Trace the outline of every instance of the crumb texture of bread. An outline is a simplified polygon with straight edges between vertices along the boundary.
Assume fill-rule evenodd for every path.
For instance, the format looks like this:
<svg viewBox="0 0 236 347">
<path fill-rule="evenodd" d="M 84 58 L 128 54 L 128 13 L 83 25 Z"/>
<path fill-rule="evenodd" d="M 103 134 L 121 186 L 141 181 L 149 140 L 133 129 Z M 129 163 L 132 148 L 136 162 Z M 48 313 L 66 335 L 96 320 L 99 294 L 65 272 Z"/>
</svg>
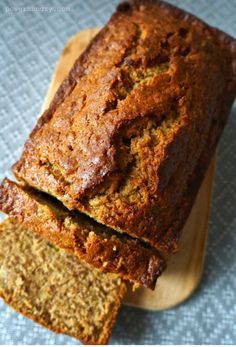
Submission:
<svg viewBox="0 0 236 347">
<path fill-rule="evenodd" d="M 63 333 L 77 338 L 86 343 L 93 344 L 103 344 L 107 343 L 118 310 L 126 290 L 126 285 L 116 276 L 104 274 L 81 263 L 77 257 L 68 254 L 35 235 L 31 231 L 13 223 L 8 219 L 0 225 L 0 296 L 17 311 L 57 333 Z"/>
<path fill-rule="evenodd" d="M 160 250 L 171 252 L 176 250 L 180 231 L 187 217 L 225 124 L 236 90 L 236 73 L 234 68 L 236 59 L 236 43 L 234 39 L 204 23 L 192 15 L 160 1 L 132 1 L 125 5 L 121 5 L 108 23 L 93 40 L 76 62 L 69 75 L 56 94 L 49 108 L 39 120 L 24 148 L 23 154 L 14 167 L 15 177 L 54 196 L 70 209 L 77 209 L 89 215 L 100 223 L 143 240 Z M 207 146 L 213 136 L 212 146 Z M 196 173 L 201 164 L 200 174 Z"/>
<path fill-rule="evenodd" d="M 166 267 L 166 262 L 156 250 L 146 247 L 136 240 L 134 240 L 128 236 L 124 236 L 97 223 L 83 214 L 76 212 L 70 212 L 58 201 L 45 194 L 38 192 L 31 188 L 22 186 L 12 181 L 5 179 L 0 185 L 0 209 L 7 214 L 18 223 L 28 228 L 39 236 L 75 255 L 84 261 L 95 267 L 100 269 L 104 272 L 109 272 L 117 274 L 122 278 L 151 289 L 155 288 L 156 281 Z"/>
</svg>

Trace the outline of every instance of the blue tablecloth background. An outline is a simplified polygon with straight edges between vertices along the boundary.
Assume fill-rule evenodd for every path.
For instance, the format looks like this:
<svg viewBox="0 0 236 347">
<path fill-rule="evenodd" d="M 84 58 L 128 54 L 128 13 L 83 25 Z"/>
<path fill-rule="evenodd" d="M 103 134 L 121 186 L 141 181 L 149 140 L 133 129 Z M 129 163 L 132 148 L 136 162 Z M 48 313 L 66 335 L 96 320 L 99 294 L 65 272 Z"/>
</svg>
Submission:
<svg viewBox="0 0 236 347">
<path fill-rule="evenodd" d="M 10 174 L 10 167 L 19 156 L 24 142 L 35 122 L 48 87 L 50 79 L 59 55 L 69 37 L 82 29 L 105 24 L 118 2 L 114 0 L 69 0 L 36 1 L 30 0 L 18 1 L 2 0 L 0 4 L 0 169 L 0 178 Z M 160 312 L 149 312 L 122 306 L 110 343 L 113 344 L 236 344 L 236 185 L 236 107 L 234 107 L 219 147 L 219 157 L 215 185 L 209 236 L 204 273 L 201 284 L 193 296 L 183 304 L 173 309 Z M 0 300 L 0 344 L 78 344 L 78 341 L 69 337 L 52 333 L 17 314 Z M 236 37 L 236 0 L 172 0 L 171 2 L 182 7 Z M 29 6 L 39 8 L 29 10 Z"/>
</svg>

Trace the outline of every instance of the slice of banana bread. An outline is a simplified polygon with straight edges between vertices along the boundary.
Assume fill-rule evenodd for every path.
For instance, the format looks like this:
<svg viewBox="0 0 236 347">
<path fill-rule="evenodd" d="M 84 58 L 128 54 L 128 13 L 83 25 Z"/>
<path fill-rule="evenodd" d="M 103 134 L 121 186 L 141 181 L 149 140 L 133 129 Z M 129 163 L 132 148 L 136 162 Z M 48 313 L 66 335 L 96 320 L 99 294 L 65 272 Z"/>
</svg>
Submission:
<svg viewBox="0 0 236 347">
<path fill-rule="evenodd" d="M 57 333 L 62 333 L 70 335 L 88 344 L 107 344 L 120 305 L 126 291 L 126 286 L 117 276 L 104 274 L 80 262 L 78 258 L 72 255 L 68 255 L 64 251 L 53 246 L 21 226 L 15 224 L 8 219 L 0 225 L 0 295 L 4 301 L 20 313 L 32 319 L 36 322 Z"/>
<path fill-rule="evenodd" d="M 60 202 L 30 188 L 24 187 L 7 179 L 5 179 L 0 186 L 0 210 L 6 213 L 13 219 L 20 224 L 36 233 L 38 236 L 42 237 L 60 247 L 75 254 L 81 259 L 105 272 L 110 272 L 118 274 L 121 277 L 141 285 L 154 289 L 157 278 L 165 268 L 166 264 L 164 260 L 155 249 L 152 250 L 146 247 L 136 240 L 119 234 L 81 214 L 77 212 L 71 212 L 64 207 Z"/>
<path fill-rule="evenodd" d="M 222 32 L 210 27 L 197 18 L 161 1 L 147 0 L 134 0 L 119 6 L 117 11 L 76 62 L 69 75 L 57 92 L 48 110 L 42 115 L 25 146 L 22 156 L 14 168 L 15 176 L 31 185 L 52 195 L 63 202 L 68 208 L 81 210 L 99 222 L 117 230 L 147 241 L 156 248 L 170 252 L 176 250 L 180 231 L 187 218 L 224 126 L 236 92 L 236 41 Z M 208 157 L 202 166 L 199 175 L 198 170 L 202 156 Z M 208 147 L 210 140 L 215 145 Z"/>
</svg>

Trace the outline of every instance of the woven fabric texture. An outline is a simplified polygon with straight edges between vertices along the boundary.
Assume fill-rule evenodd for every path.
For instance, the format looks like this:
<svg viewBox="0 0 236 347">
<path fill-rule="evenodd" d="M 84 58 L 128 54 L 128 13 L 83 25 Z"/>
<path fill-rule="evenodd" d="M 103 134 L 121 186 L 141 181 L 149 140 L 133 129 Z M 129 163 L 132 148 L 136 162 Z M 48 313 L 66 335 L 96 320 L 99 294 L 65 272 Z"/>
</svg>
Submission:
<svg viewBox="0 0 236 347">
<path fill-rule="evenodd" d="M 105 24 L 118 2 L 114 0 L 36 0 L 20 0 L 16 1 L 2 0 L 0 4 L 0 168 L 0 179 L 10 175 L 10 167 L 20 155 L 23 144 L 34 124 L 47 90 L 50 79 L 61 50 L 70 36 L 83 29 Z M 232 112 L 219 147 L 219 155 L 210 223 L 209 237 L 203 278 L 199 287 L 189 300 L 176 308 L 160 312 L 150 312 L 127 307 L 122 307 L 110 341 L 111 344 L 236 344 L 236 211 L 236 104 Z M 52 333 L 16 313 L 0 300 L 0 344 L 78 344 L 78 341 L 69 337 Z M 171 2 L 197 15 L 212 25 L 218 27 L 236 37 L 236 0 L 172 0 Z"/>
</svg>

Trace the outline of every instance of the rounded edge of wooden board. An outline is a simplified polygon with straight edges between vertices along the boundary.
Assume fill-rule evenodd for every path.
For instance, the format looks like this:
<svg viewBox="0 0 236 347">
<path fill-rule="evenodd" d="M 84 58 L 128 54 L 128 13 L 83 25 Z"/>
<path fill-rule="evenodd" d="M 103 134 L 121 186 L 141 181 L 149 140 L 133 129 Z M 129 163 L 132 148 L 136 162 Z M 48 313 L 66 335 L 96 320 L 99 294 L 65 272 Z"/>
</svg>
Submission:
<svg viewBox="0 0 236 347">
<path fill-rule="evenodd" d="M 81 54 L 88 45 L 91 39 L 98 33 L 101 28 L 97 27 L 92 27 L 94 28 L 84 29 L 70 37 L 66 43 L 60 55 L 56 65 L 50 82 L 44 100 L 43 104 L 41 108 L 41 113 L 47 109 L 55 93 L 60 85 L 63 81 L 66 76 L 69 72 L 78 56 L 73 52 L 71 52 L 71 47 L 79 43 L 79 50 Z M 64 71 L 61 71 L 61 68 L 65 61 L 71 54 L 74 59 L 70 59 L 69 64 L 65 67 Z M 60 74 L 60 79 L 59 77 Z"/>
<path fill-rule="evenodd" d="M 123 303 L 125 306 L 137 308 L 144 310 L 155 312 L 158 311 L 166 310 L 174 308 L 180 305 L 191 297 L 197 289 L 201 282 L 202 277 L 203 273 L 205 256 L 205 249 L 204 252 L 204 256 L 203 254 L 204 259 L 201 265 L 201 269 L 198 277 L 191 289 L 184 295 L 181 297 L 176 301 L 171 303 L 165 304 L 163 306 L 159 305 L 155 305 L 153 300 L 151 305 L 147 304 L 143 304 L 139 303 L 131 302 L 125 300 Z M 158 283 L 155 290 L 159 291 L 158 290 Z"/>
<path fill-rule="evenodd" d="M 131 294 L 134 300 L 125 301 L 124 304 L 130 306 L 152 311 L 155 311 L 172 308 L 187 300 L 194 292 L 198 286 L 202 277 L 205 254 L 207 235 L 207 226 L 209 218 L 211 197 L 214 174 L 215 161 L 214 159 L 205 178 L 208 182 L 208 202 L 205 221 L 204 236 L 202 239 L 201 256 L 201 260 L 198 264 L 198 269 L 191 287 L 190 285 L 187 292 L 186 292 L 176 300 L 171 302 L 169 301 L 161 305 L 156 303 L 155 296 L 161 294 L 159 293 L 160 287 L 160 283 L 164 279 L 165 273 L 157 283 L 156 290 L 152 292 L 146 289 L 142 289 L 153 299 L 149 299 L 149 303 L 142 301 L 142 297 L 135 301 L 134 297 L 137 297 L 137 292 Z M 87 29 L 80 32 L 71 37 L 66 44 L 61 54 L 50 84 L 46 98 L 42 109 L 44 110 L 49 104 L 58 87 L 64 79 L 66 74 L 68 73 L 73 64 L 73 62 L 78 56 L 74 52 L 78 49 L 82 52 L 90 40 L 99 30 L 99 28 L 90 28 L 92 29 Z M 76 49 L 70 49 L 76 44 Z M 65 68 L 61 66 L 68 62 Z M 173 257 L 175 260 L 178 254 Z M 165 286 L 170 285 L 166 282 Z M 167 282 L 171 282 L 170 278 Z M 144 291 L 143 295 L 147 295 Z M 150 293 L 155 294 L 155 295 L 150 295 Z"/>
</svg>

